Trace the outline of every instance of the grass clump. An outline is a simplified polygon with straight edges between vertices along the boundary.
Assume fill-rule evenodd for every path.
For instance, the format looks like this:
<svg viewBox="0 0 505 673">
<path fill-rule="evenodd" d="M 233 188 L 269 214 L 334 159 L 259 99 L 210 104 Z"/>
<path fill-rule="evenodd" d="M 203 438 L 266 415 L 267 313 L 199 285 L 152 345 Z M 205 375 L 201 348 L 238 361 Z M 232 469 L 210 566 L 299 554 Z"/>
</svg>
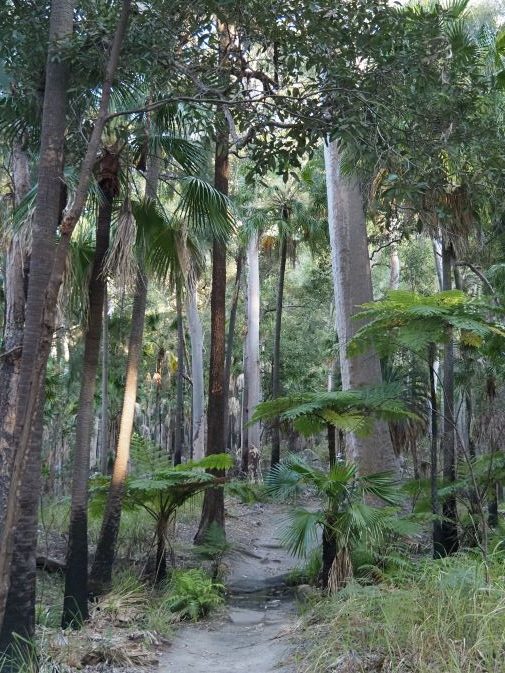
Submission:
<svg viewBox="0 0 505 673">
<path fill-rule="evenodd" d="M 420 563 L 412 572 L 400 572 L 398 577 L 387 584 L 367 586 L 354 582 L 334 596 L 324 600 L 311 612 L 306 622 L 305 639 L 311 645 L 303 656 L 303 673 L 338 672 L 352 652 L 355 671 L 368 665 L 372 656 L 377 666 L 365 670 L 395 673 L 431 673 L 438 670 L 447 673 L 499 673 L 505 670 L 505 562 L 503 556 L 495 558 L 490 569 L 490 581 L 486 583 L 483 565 L 469 554 L 461 554 L 451 558 Z"/>
</svg>

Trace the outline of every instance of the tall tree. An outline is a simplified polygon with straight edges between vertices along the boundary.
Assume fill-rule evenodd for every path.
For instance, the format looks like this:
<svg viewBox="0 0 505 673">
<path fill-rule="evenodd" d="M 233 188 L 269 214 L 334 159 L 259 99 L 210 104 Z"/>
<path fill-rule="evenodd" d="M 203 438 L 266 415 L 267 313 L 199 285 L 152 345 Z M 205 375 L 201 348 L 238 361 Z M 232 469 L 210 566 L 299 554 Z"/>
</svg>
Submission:
<svg viewBox="0 0 505 673">
<path fill-rule="evenodd" d="M 456 479 L 455 411 L 454 370 L 454 342 L 452 337 L 444 344 L 443 353 L 443 423 L 441 445 L 443 460 L 443 471 L 444 481 L 448 484 L 453 483 Z M 459 547 L 457 521 L 457 505 L 455 493 L 443 499 L 442 512 L 444 516 L 439 528 L 440 542 L 438 549 L 441 555 L 451 554 L 457 551 Z M 452 245 L 444 235 L 442 242 L 442 268 L 443 290 L 452 290 L 453 254 Z"/>
<path fill-rule="evenodd" d="M 204 382 L 203 347 L 203 331 L 197 303 L 197 284 L 193 274 L 189 274 L 186 291 L 186 310 L 190 335 L 191 353 L 192 402 L 192 457 L 196 460 L 203 458 L 205 451 L 205 405 Z"/>
<path fill-rule="evenodd" d="M 226 245 L 222 239 L 214 237 L 212 248 L 211 328 L 208 406 L 207 420 L 208 420 L 206 455 L 222 453 L 226 444 L 224 423 L 225 401 L 224 379 L 226 327 Z M 201 519 L 195 539 L 196 543 L 204 543 L 209 529 L 214 523 L 224 530 L 224 496 L 222 488 L 215 487 L 205 490 Z M 221 125 L 216 140 L 214 186 L 224 195 L 228 195 L 229 175 L 229 128 L 224 116 L 219 115 Z M 219 30 L 227 32 L 227 28 L 221 25 Z"/>
<path fill-rule="evenodd" d="M 362 355 L 350 358 L 347 353 L 347 345 L 361 325 L 352 318 L 359 306 L 373 299 L 365 217 L 362 197 L 358 181 L 355 177 L 343 175 L 341 167 L 341 155 L 337 141 L 324 146 L 327 187 L 329 232 L 332 257 L 332 268 L 335 302 L 336 323 L 339 346 L 341 377 L 343 390 L 358 388 L 367 385 L 377 385 L 381 383 L 382 377 L 379 358 L 373 349 Z M 363 438 L 351 433 L 347 445 L 350 459 L 357 462 L 361 473 L 366 475 L 383 471 L 397 472 L 397 466 L 387 424 L 377 421 L 372 436 Z"/>
<path fill-rule="evenodd" d="M 94 426 L 94 401 L 99 361 L 105 291 L 104 265 L 109 245 L 110 228 L 113 210 L 113 203 L 119 189 L 119 157 L 114 150 L 106 150 L 100 164 L 99 184 L 102 200 L 99 206 L 96 227 L 96 240 L 94 258 L 89 282 L 87 322 L 84 341 L 84 351 L 81 384 L 76 424 L 76 428 L 70 521 L 67 556 L 62 627 L 78 626 L 88 618 L 88 524 L 87 520 L 88 500 L 88 482 L 90 466 L 91 437 Z"/>
<path fill-rule="evenodd" d="M 147 273 L 140 261 L 136 276 L 129 340 L 125 383 L 119 432 L 112 475 L 95 556 L 90 575 L 90 591 L 98 595 L 108 590 L 112 580 L 112 570 L 121 517 L 122 503 L 130 453 L 130 445 L 133 428 L 142 350 L 148 287 Z M 156 201 L 160 167 L 159 158 L 151 157 L 147 165 L 145 195 L 148 202 Z"/>
<path fill-rule="evenodd" d="M 175 438 L 174 465 L 179 465 L 182 459 L 184 439 L 184 336 L 183 313 L 182 284 L 179 274 L 177 274 L 175 285 L 176 303 L 177 341 L 177 367 L 176 390 L 176 413 Z"/>
<path fill-rule="evenodd" d="M 37 198 L 32 239 L 32 250 L 21 363 L 14 438 L 15 451 L 0 554 L 0 620 L 3 621 L 10 576 L 18 571 L 11 565 L 14 531 L 21 528 L 15 523 L 20 512 L 19 503 L 20 493 L 25 491 L 38 494 L 40 476 L 27 468 L 36 461 L 30 457 L 30 451 L 36 451 L 40 457 L 41 443 L 36 444 L 31 440 L 43 394 L 45 372 L 55 324 L 57 302 L 66 264 L 71 237 L 85 204 L 90 180 L 108 113 L 109 102 L 122 44 L 126 33 L 131 0 L 123 0 L 116 30 L 111 44 L 102 87 L 98 112 L 81 166 L 73 203 L 61 220 L 59 240 L 55 235 L 60 222 L 62 186 L 63 151 L 66 123 L 67 79 L 67 63 L 58 56 L 59 41 L 69 36 L 72 31 L 74 3 L 62 0 L 54 0 L 51 10 L 49 45 L 43 108 Z M 32 546 L 36 546 L 36 516 L 31 529 L 25 528 L 24 535 L 32 538 Z"/>
<path fill-rule="evenodd" d="M 246 382 L 245 387 L 247 398 L 246 404 L 248 417 L 251 418 L 257 405 L 261 402 L 260 342 L 260 288 L 259 265 L 259 234 L 257 230 L 250 235 L 247 247 L 247 319 L 246 354 L 245 359 L 246 365 L 245 374 Z M 249 454 L 251 450 L 255 451 L 258 458 L 261 454 L 261 426 L 259 422 L 255 422 L 248 427 L 247 442 L 243 449 L 242 462 L 242 471 L 247 474 L 249 463 Z"/>
<path fill-rule="evenodd" d="M 272 398 L 274 399 L 280 395 L 281 391 L 281 336 L 284 293 L 285 274 L 287 257 L 287 231 L 281 231 L 280 236 L 279 268 L 275 320 L 274 341 L 272 368 Z M 276 465 L 280 459 L 280 424 L 278 419 L 274 419 L 272 427 L 272 442 L 271 465 Z M 282 218 L 286 223 L 289 219 L 289 210 L 287 205 L 283 207 Z"/>
<path fill-rule="evenodd" d="M 51 273 L 55 247 L 55 235 L 61 211 L 61 192 L 63 165 L 63 151 L 66 121 L 68 64 L 65 59 L 58 58 L 59 43 L 72 34 L 74 2 L 70 0 L 52 0 L 49 33 L 49 46 L 46 67 L 44 100 L 42 118 L 37 197 L 32 235 L 32 252 L 30 264 L 30 278 L 26 308 L 19 382 L 17 393 L 16 419 L 12 435 L 13 459 L 0 553 L 0 623 L 3 623 L 10 581 L 16 520 L 19 512 L 21 477 L 25 477 L 21 488 L 37 492 L 39 475 L 27 473 L 25 468 L 34 461 L 25 460 L 31 448 L 30 435 L 32 419 L 36 417 L 40 399 L 39 390 L 41 377 L 36 368 L 41 334 L 46 290 Z M 26 622 L 32 622 L 31 615 L 26 614 Z M 30 537 L 34 541 L 32 530 Z"/>
</svg>

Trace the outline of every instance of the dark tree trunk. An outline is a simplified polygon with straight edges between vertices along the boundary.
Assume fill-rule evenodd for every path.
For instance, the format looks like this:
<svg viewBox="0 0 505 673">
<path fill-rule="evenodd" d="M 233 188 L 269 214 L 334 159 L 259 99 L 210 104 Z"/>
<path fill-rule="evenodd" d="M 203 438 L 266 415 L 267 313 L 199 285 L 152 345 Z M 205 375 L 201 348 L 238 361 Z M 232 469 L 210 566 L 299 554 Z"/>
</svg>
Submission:
<svg viewBox="0 0 505 673">
<path fill-rule="evenodd" d="M 215 239 L 213 243 L 212 254 L 211 324 L 210 364 L 209 369 L 208 424 L 206 455 L 224 452 L 226 444 L 224 433 L 225 389 L 224 390 L 225 346 L 226 332 L 225 328 L 226 310 L 226 246 L 222 241 Z M 210 488 L 205 491 L 201 518 L 198 531 L 195 537 L 195 543 L 200 544 L 204 542 L 210 527 L 216 525 L 224 529 L 224 496 L 222 488 Z M 216 140 L 215 161 L 215 187 L 223 194 L 228 195 L 229 173 L 229 129 L 224 119 L 219 116 L 222 127 Z M 222 476 L 222 472 L 216 472 L 216 476 Z"/>
<path fill-rule="evenodd" d="M 89 587 L 92 595 L 100 595 L 110 588 L 112 577 L 112 570 L 121 516 L 122 502 L 128 465 L 130 444 L 133 427 L 139 369 L 141 358 L 147 297 L 147 279 L 140 269 L 137 276 L 136 288 L 132 312 L 131 330 L 129 340 L 125 387 L 119 433 L 112 476 L 96 552 L 90 576 Z"/>
<path fill-rule="evenodd" d="M 335 466 L 336 462 L 336 429 L 333 424 L 329 423 L 327 426 L 327 433 L 328 449 L 329 463 L 330 469 Z"/>
<path fill-rule="evenodd" d="M 166 579 L 167 575 L 167 548 L 166 539 L 168 526 L 168 522 L 164 518 L 160 518 L 157 524 L 157 546 L 156 559 L 155 582 L 160 583 Z"/>
<path fill-rule="evenodd" d="M 435 517 L 440 517 L 440 505 L 438 491 L 438 407 L 434 366 L 436 354 L 436 348 L 435 344 L 430 344 L 428 351 L 430 391 L 430 426 L 430 466 L 431 500 L 432 512 Z M 433 522 L 433 554 L 434 558 L 438 558 L 444 555 L 441 537 L 441 522 L 436 518 Z"/>
<path fill-rule="evenodd" d="M 133 429 L 139 370 L 141 362 L 145 316 L 147 303 L 148 283 L 146 274 L 140 265 L 137 272 L 130 331 L 125 385 L 119 431 L 111 480 L 99 538 L 89 580 L 89 591 L 94 595 L 100 595 L 110 588 L 112 577 L 112 570 L 120 524 L 124 486 L 127 475 L 130 452 L 130 445 Z M 159 160 L 151 157 L 148 165 L 146 179 L 146 198 L 152 201 L 156 198 L 159 173 Z"/>
<path fill-rule="evenodd" d="M 452 337 L 444 346 L 443 377 L 443 386 L 444 390 L 442 452 L 443 456 L 443 469 L 444 483 L 449 484 L 454 483 L 456 479 L 455 423 L 454 412 L 454 343 Z M 445 498 L 442 509 L 444 520 L 441 525 L 441 555 L 447 555 L 455 553 L 459 547 L 457 520 L 457 504 L 455 495 L 451 495 Z M 452 287 L 452 246 L 446 241 L 442 242 L 443 289 L 449 291 Z"/>
<path fill-rule="evenodd" d="M 281 373 L 281 355 L 280 351 L 282 318 L 284 289 L 285 273 L 287 253 L 287 239 L 285 234 L 281 237 L 280 250 L 280 259 L 276 310 L 274 340 L 272 378 L 272 399 L 278 398 L 281 392 L 281 385 L 280 381 Z M 275 466 L 280 461 L 280 424 L 278 418 L 273 421 L 272 430 L 272 442 L 271 467 Z"/>
<path fill-rule="evenodd" d="M 23 490 L 20 496 L 17 529 L 14 536 L 14 547 L 11 566 L 16 570 L 11 576 L 4 620 L 0 634 L 0 653 L 6 653 L 8 665 L 2 671 L 9 671 L 9 660 L 12 656 L 12 673 L 21 669 L 17 667 L 33 650 L 33 639 L 35 632 L 35 610 L 36 560 L 41 462 L 41 455 L 37 448 L 42 441 L 43 425 L 43 399 L 40 400 L 30 439 L 34 447 L 30 447 L 27 468 L 31 476 L 31 488 Z M 21 662 L 16 663 L 16 658 L 21 658 Z"/>
<path fill-rule="evenodd" d="M 329 576 L 331 568 L 336 556 L 336 544 L 333 532 L 329 526 L 325 526 L 323 530 L 322 543 L 322 566 L 320 576 L 320 585 L 325 590 L 328 586 Z"/>
<path fill-rule="evenodd" d="M 224 378 L 225 403 L 224 422 L 224 436 L 230 450 L 233 451 L 232 443 L 230 439 L 229 395 L 232 362 L 238 301 L 240 292 L 241 281 L 243 262 L 243 252 L 239 251 L 236 261 L 236 272 L 228 325 L 228 332 L 226 344 L 225 369 Z"/>
<path fill-rule="evenodd" d="M 62 188 L 63 154 L 66 124 L 67 84 L 67 61 L 56 56 L 59 41 L 72 33 L 74 5 L 73 0 L 53 0 L 51 7 L 50 30 L 42 122 L 37 198 L 32 236 L 32 251 L 18 394 L 14 440 L 14 462 L 5 519 L 5 528 L 0 551 L 0 621 L 3 622 L 10 577 L 17 569 L 11 566 L 14 532 L 20 532 L 16 522 L 21 511 L 19 503 L 20 492 L 38 487 L 35 476 L 26 471 L 32 461 L 29 451 L 41 452 L 41 444 L 35 445 L 32 438 L 38 408 L 43 390 L 43 383 L 54 329 L 57 300 L 66 262 L 71 236 L 84 207 L 91 175 L 108 113 L 109 100 L 122 42 L 125 36 L 131 0 L 123 0 L 121 14 L 111 47 L 102 88 L 99 110 L 81 167 L 73 204 L 62 220 L 57 247 L 55 234 L 59 223 L 59 214 L 65 206 L 66 194 Z"/>
<path fill-rule="evenodd" d="M 176 282 L 176 303 L 177 325 L 177 370 L 176 393 L 176 412 L 175 435 L 174 465 L 180 465 L 182 458 L 184 439 L 184 342 L 183 321 L 182 298 L 182 289 L 180 286 L 180 282 Z"/>
<path fill-rule="evenodd" d="M 101 407 L 100 422 L 101 430 L 100 434 L 99 467 L 103 475 L 107 474 L 109 451 L 109 399 L 108 390 L 109 368 L 108 303 L 107 279 L 104 279 L 104 297 L 102 321 L 102 361 L 101 384 Z"/>
<path fill-rule="evenodd" d="M 12 455 L 16 455 L 12 467 L 12 478 L 5 513 L 5 527 L 0 548 L 0 624 L 3 620 L 10 579 L 17 571 L 12 565 L 14 534 L 20 506 L 19 497 L 27 484 L 21 482 L 25 466 L 34 462 L 27 454 L 33 444 L 30 439 L 31 426 L 37 415 L 38 386 L 41 378 L 38 372 L 46 367 L 38 365 L 46 290 L 51 273 L 55 247 L 55 235 L 61 210 L 61 182 L 63 170 L 63 150 L 66 122 L 68 61 L 54 57 L 58 39 L 68 36 L 72 33 L 74 2 L 70 0 L 53 0 L 51 8 L 48 56 L 46 66 L 45 90 L 42 119 L 37 198 L 32 236 L 32 251 L 22 355 L 21 360 Z M 2 419 L 2 426 L 10 420 Z"/>
<path fill-rule="evenodd" d="M 80 626 L 88 617 L 88 521 L 87 517 L 88 503 L 88 482 L 90 467 L 91 438 L 94 425 L 94 401 L 99 361 L 105 290 L 105 282 L 103 268 L 108 249 L 114 198 L 118 190 L 118 181 L 119 161 L 117 156 L 107 153 L 102 161 L 101 167 L 102 175 L 106 175 L 100 182 L 103 199 L 98 211 L 95 252 L 88 290 L 89 301 L 79 402 L 76 425 L 71 509 L 65 581 L 64 604 L 62 618 L 62 628 Z"/>
</svg>

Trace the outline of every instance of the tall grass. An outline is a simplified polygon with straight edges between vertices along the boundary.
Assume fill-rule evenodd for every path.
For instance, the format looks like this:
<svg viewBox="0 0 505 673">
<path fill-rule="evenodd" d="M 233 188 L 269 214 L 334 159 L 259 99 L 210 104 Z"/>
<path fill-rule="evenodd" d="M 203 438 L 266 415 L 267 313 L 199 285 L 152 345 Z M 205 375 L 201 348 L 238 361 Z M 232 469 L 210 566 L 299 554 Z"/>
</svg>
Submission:
<svg viewBox="0 0 505 673">
<path fill-rule="evenodd" d="M 503 673 L 505 669 L 505 566 L 503 556 L 496 556 L 491 563 L 491 581 L 486 584 L 484 569 L 481 563 L 470 555 L 461 554 L 444 560 L 420 562 L 411 573 L 404 573 L 388 584 L 369 586 L 353 583 L 334 597 L 319 604 L 307 619 L 304 640 L 310 645 L 302 658 L 303 673 L 320 673 L 339 670 L 334 663 L 350 652 L 356 652 L 366 660 L 367 654 L 379 655 L 380 666 L 377 670 L 393 673 L 432 673 L 436 671 L 442 673 Z"/>
</svg>

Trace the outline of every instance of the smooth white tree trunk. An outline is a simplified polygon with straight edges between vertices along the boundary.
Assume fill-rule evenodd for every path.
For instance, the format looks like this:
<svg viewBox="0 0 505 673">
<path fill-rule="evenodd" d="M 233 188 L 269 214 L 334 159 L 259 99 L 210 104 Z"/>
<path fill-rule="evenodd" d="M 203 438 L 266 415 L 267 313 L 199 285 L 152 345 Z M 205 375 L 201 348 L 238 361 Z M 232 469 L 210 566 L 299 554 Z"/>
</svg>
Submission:
<svg viewBox="0 0 505 673">
<path fill-rule="evenodd" d="M 247 402 L 247 417 L 251 417 L 256 407 L 261 401 L 260 352 L 260 291 L 259 268 L 259 236 L 257 231 L 250 236 L 247 248 L 247 327 L 245 369 Z M 248 445 L 249 457 L 251 457 L 251 451 L 259 456 L 261 449 L 261 428 L 259 422 L 248 426 Z"/>
<path fill-rule="evenodd" d="M 191 350 L 192 392 L 192 435 L 193 457 L 197 461 L 205 456 L 205 406 L 203 352 L 203 332 L 197 304 L 197 296 L 196 283 L 190 282 L 187 287 L 186 298 L 186 309 L 190 334 Z"/>
<path fill-rule="evenodd" d="M 358 181 L 342 174 L 340 164 L 340 153 L 336 141 L 324 146 L 328 207 L 329 230 L 332 258 L 332 268 L 335 302 L 336 327 L 338 336 L 342 385 L 343 390 L 381 384 L 382 380 L 379 358 L 373 350 L 359 356 L 350 358 L 347 354 L 347 345 L 361 325 L 352 318 L 362 304 L 373 299 L 365 216 L 362 197 Z M 382 471 L 398 472 L 398 468 L 391 441 L 387 423 L 377 422 L 372 433 L 365 438 L 350 434 L 347 444 L 348 458 L 357 462 L 361 473 L 366 474 Z"/>
<path fill-rule="evenodd" d="M 389 288 L 393 290 L 399 290 L 401 268 L 400 259 L 397 246 L 395 243 L 392 243 L 390 249 L 390 271 Z"/>
</svg>

